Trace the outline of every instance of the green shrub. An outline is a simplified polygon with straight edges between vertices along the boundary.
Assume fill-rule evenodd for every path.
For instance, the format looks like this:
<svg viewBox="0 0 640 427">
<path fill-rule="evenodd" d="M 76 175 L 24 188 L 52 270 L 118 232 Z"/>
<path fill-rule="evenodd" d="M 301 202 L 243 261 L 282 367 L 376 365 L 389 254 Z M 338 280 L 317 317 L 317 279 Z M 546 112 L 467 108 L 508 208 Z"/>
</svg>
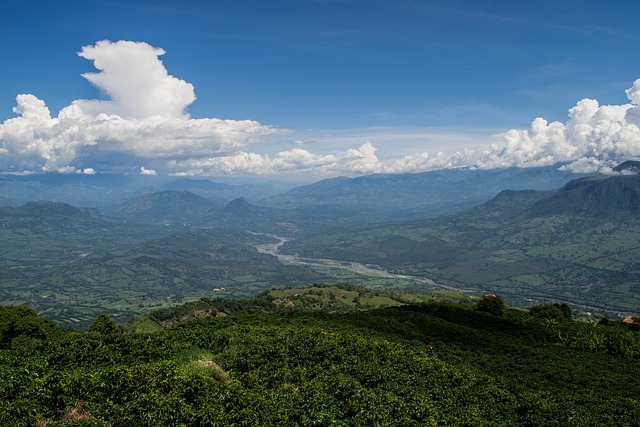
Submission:
<svg viewBox="0 0 640 427">
<path fill-rule="evenodd" d="M 122 329 L 111 317 L 105 314 L 101 314 L 92 323 L 89 328 L 89 332 L 97 333 L 106 335 L 110 334 L 121 333 Z"/>
<path fill-rule="evenodd" d="M 542 305 L 533 306 L 530 310 L 530 314 L 536 317 L 544 319 L 550 319 L 558 321 L 561 321 L 566 319 L 565 315 L 559 305 L 555 304 L 544 304 Z"/>
<path fill-rule="evenodd" d="M 0 307 L 0 349 L 5 349 L 10 348 L 14 339 L 21 336 L 20 342 L 24 343 L 28 339 L 44 339 L 52 333 L 60 329 L 53 322 L 37 315 L 36 311 L 26 306 L 8 306 L 4 307 Z"/>
<path fill-rule="evenodd" d="M 495 316 L 504 316 L 506 309 L 506 305 L 503 300 L 499 297 L 495 295 L 486 295 L 476 303 L 476 309 L 479 311 L 486 312 Z"/>
</svg>

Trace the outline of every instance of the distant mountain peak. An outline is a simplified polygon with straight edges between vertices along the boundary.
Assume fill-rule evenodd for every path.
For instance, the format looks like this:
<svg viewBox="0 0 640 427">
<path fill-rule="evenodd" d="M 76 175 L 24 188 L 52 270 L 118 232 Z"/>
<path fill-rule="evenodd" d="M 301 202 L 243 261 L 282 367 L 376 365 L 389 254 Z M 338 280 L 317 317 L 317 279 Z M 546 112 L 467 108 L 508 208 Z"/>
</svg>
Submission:
<svg viewBox="0 0 640 427">
<path fill-rule="evenodd" d="M 613 171 L 618 172 L 628 172 L 637 174 L 640 173 L 640 161 L 626 161 L 613 168 Z"/>
<path fill-rule="evenodd" d="M 244 215 L 248 213 L 253 213 L 256 209 L 258 207 L 250 203 L 243 197 L 238 198 L 231 201 L 226 205 L 222 211 L 224 213 L 228 213 Z"/>
<path fill-rule="evenodd" d="M 243 197 L 239 197 L 239 198 L 232 200 L 228 203 L 228 206 L 240 206 L 249 205 L 250 203 Z"/>
<path fill-rule="evenodd" d="M 102 212 L 112 216 L 121 217 L 140 222 L 160 224 L 180 224 L 189 223 L 207 212 L 220 206 L 215 202 L 188 191 L 165 190 L 157 192 L 144 194 L 136 198 L 124 201 L 107 208 Z"/>
<path fill-rule="evenodd" d="M 40 211 L 44 211 L 52 213 L 65 214 L 87 214 L 89 209 L 73 206 L 67 203 L 51 201 L 38 200 L 36 201 L 31 201 L 24 204 L 22 208 L 25 210 L 38 212 Z"/>
</svg>

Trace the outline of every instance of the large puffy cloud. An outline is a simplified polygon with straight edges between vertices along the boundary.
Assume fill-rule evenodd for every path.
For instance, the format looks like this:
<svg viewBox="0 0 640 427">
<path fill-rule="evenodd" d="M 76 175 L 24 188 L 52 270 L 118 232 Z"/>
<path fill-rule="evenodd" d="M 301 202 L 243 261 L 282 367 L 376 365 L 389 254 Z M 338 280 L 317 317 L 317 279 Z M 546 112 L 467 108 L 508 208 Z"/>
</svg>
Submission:
<svg viewBox="0 0 640 427">
<path fill-rule="evenodd" d="M 459 167 L 493 168 L 542 166 L 563 163 L 565 169 L 578 172 L 608 171 L 617 161 L 640 157 L 640 78 L 626 92 L 630 103 L 621 105 L 601 105 L 594 99 L 583 99 L 570 109 L 567 122 L 549 122 L 542 118 L 535 119 L 528 130 L 509 130 L 502 135 L 502 142 L 492 144 L 487 149 L 429 153 L 423 150 L 397 158 L 381 158 L 374 144 L 397 147 L 396 153 L 408 154 L 407 145 L 417 147 L 417 140 L 430 145 L 438 140 L 445 141 L 452 135 L 397 132 L 392 139 L 375 129 L 360 133 L 333 135 L 316 145 L 322 153 L 313 152 L 305 141 L 296 141 L 296 148 L 278 152 L 272 146 L 262 146 L 262 150 L 276 151 L 271 154 L 260 153 L 259 143 L 267 141 L 270 135 L 282 135 L 288 132 L 248 120 L 192 119 L 186 111 L 196 98 L 192 85 L 169 74 L 159 58 L 165 51 L 145 43 L 125 41 L 101 41 L 92 46 L 84 46 L 78 55 L 93 62 L 98 72 L 82 75 L 105 95 L 105 100 L 76 100 L 53 117 L 44 102 L 33 95 L 21 94 L 16 97 L 15 117 L 0 124 L 0 171 L 48 171 L 90 173 L 106 169 L 137 171 L 142 174 L 163 173 L 191 175 L 309 173 L 320 176 L 348 174 L 414 172 Z M 469 141 L 475 143 L 476 135 L 469 135 Z M 460 146 L 459 135 L 453 145 Z"/>
<path fill-rule="evenodd" d="M 106 158 L 117 159 L 117 164 L 109 165 L 121 169 L 137 169 L 148 160 L 179 159 L 196 158 L 235 152 L 267 135 L 287 133 L 251 120 L 191 119 L 185 111 L 195 99 L 193 85 L 169 75 L 159 58 L 165 51 L 143 43 L 124 41 L 114 42 L 102 41 L 93 46 L 84 46 L 79 55 L 93 62 L 99 73 L 89 73 L 82 75 L 102 91 L 109 99 L 105 100 L 77 100 L 61 110 L 57 117 L 53 117 L 43 101 L 32 95 L 22 94 L 16 97 L 17 106 L 12 110 L 19 116 L 0 123 L 0 169 L 7 171 L 48 171 L 71 172 L 92 166 L 90 162 Z"/>
<path fill-rule="evenodd" d="M 75 158 L 75 146 L 80 142 L 67 140 L 66 132 L 57 132 L 54 128 L 56 121 L 52 119 L 49 111 L 44 102 L 32 95 L 17 95 L 17 105 L 13 110 L 19 117 L 5 121 L 0 127 L 0 161 L 3 168 L 11 170 L 17 165 L 17 170 L 32 169 L 42 166 L 42 170 L 48 170 L 48 165 L 55 165 L 57 170 L 63 168 Z"/>
<path fill-rule="evenodd" d="M 476 164 L 481 168 L 491 168 L 513 166 L 542 166 L 565 162 L 564 169 L 579 172 L 607 171 L 616 163 L 622 160 L 640 156 L 640 78 L 626 92 L 630 103 L 621 105 L 599 105 L 597 100 L 583 99 L 569 110 L 569 118 L 566 123 L 556 122 L 549 123 L 541 118 L 534 119 L 529 130 L 511 130 L 504 135 L 504 144 L 492 146 Z"/>
<path fill-rule="evenodd" d="M 178 171 L 173 174 L 181 176 L 188 175 L 253 174 L 272 174 L 280 172 L 291 172 L 312 170 L 316 172 L 329 170 L 333 168 L 340 156 L 315 154 L 303 149 L 295 148 L 289 151 L 280 152 L 272 157 L 267 154 L 261 154 L 245 152 L 238 152 L 232 155 L 206 158 L 196 160 L 178 161 L 170 161 L 170 168 Z"/>
<path fill-rule="evenodd" d="M 170 75 L 158 57 L 166 52 L 162 49 L 153 47 L 146 43 L 141 42 L 121 41 L 115 43 L 106 40 L 98 42 L 95 46 L 84 46 L 78 55 L 93 62 L 99 73 L 84 73 L 83 77 L 109 96 L 110 100 L 77 100 L 60 112 L 60 117 L 71 117 L 92 118 L 102 114 L 114 114 L 126 119 L 144 119 L 155 116 L 166 118 L 177 118 L 184 117 L 186 108 L 196 99 L 194 89 L 191 84 Z"/>
</svg>

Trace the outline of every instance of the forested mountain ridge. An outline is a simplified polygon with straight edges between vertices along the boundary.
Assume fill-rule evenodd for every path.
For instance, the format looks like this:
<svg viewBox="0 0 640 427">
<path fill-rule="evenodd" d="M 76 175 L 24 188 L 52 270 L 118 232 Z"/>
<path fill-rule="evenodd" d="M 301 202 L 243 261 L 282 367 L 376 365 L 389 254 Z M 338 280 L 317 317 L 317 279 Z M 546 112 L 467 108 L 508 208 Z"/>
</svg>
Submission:
<svg viewBox="0 0 640 427">
<path fill-rule="evenodd" d="M 571 181 L 548 198 L 537 202 L 532 208 L 531 216 L 538 216 L 558 214 L 568 214 L 588 217 L 613 218 L 628 215 L 636 216 L 640 210 L 640 174 L 633 175 L 605 176 L 597 176 L 584 178 Z"/>
<path fill-rule="evenodd" d="M 640 263 L 640 218 L 637 211 L 640 179 L 638 175 L 582 178 L 572 181 L 557 191 L 505 191 L 486 203 L 464 212 L 432 219 L 391 223 L 316 235 L 289 242 L 283 246 L 283 251 L 301 256 L 352 260 L 379 265 L 396 272 L 426 276 L 440 282 L 469 289 L 488 290 L 505 295 L 515 303 L 526 305 L 526 299 L 556 299 L 603 309 L 636 312 L 640 312 Z"/>
<path fill-rule="evenodd" d="M 441 214 L 467 209 L 491 199 L 503 189 L 521 190 L 525 189 L 546 190 L 557 188 L 580 175 L 564 172 L 555 167 L 550 167 L 525 169 L 513 168 L 494 170 L 474 170 L 460 169 L 436 171 L 420 173 L 367 175 L 353 178 L 341 177 L 324 180 L 311 184 L 297 187 L 285 193 L 267 198 L 260 202 L 266 205 L 293 208 L 309 206 L 335 205 L 347 207 L 357 213 L 366 212 L 378 221 L 431 217 Z"/>
</svg>

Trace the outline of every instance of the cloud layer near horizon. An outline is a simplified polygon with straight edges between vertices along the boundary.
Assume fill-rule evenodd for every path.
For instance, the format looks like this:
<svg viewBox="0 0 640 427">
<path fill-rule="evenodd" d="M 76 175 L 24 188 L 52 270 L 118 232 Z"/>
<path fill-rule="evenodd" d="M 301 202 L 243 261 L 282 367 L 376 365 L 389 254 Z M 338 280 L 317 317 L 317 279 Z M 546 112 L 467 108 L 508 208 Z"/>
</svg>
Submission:
<svg viewBox="0 0 640 427">
<path fill-rule="evenodd" d="M 374 144 L 365 138 L 354 147 L 337 151 L 322 147 L 322 154 L 298 147 L 271 155 L 256 152 L 265 138 L 286 135 L 289 131 L 268 126 L 250 120 L 192 119 L 186 110 L 196 99 L 193 85 L 170 75 L 159 58 L 165 51 L 145 43 L 126 41 L 111 42 L 106 40 L 82 48 L 79 56 L 92 61 L 98 72 L 82 74 L 108 98 L 103 100 L 75 100 L 53 118 L 45 102 L 32 95 L 22 94 L 16 97 L 15 117 L 0 124 L 0 171 L 10 172 L 45 171 L 70 172 L 93 174 L 104 170 L 137 171 L 142 174 L 162 173 L 180 175 L 310 173 L 316 175 L 413 172 L 465 166 L 484 168 L 545 166 L 563 162 L 567 170 L 582 172 L 610 169 L 614 162 L 640 156 L 640 78 L 626 91 L 630 104 L 602 106 L 595 100 L 583 99 L 570 109 L 568 122 L 549 122 L 541 118 L 535 119 L 528 130 L 512 130 L 504 134 L 502 143 L 493 144 L 483 151 L 465 150 L 449 153 L 439 152 L 434 155 L 424 151 L 396 159 L 380 159 Z"/>
</svg>

